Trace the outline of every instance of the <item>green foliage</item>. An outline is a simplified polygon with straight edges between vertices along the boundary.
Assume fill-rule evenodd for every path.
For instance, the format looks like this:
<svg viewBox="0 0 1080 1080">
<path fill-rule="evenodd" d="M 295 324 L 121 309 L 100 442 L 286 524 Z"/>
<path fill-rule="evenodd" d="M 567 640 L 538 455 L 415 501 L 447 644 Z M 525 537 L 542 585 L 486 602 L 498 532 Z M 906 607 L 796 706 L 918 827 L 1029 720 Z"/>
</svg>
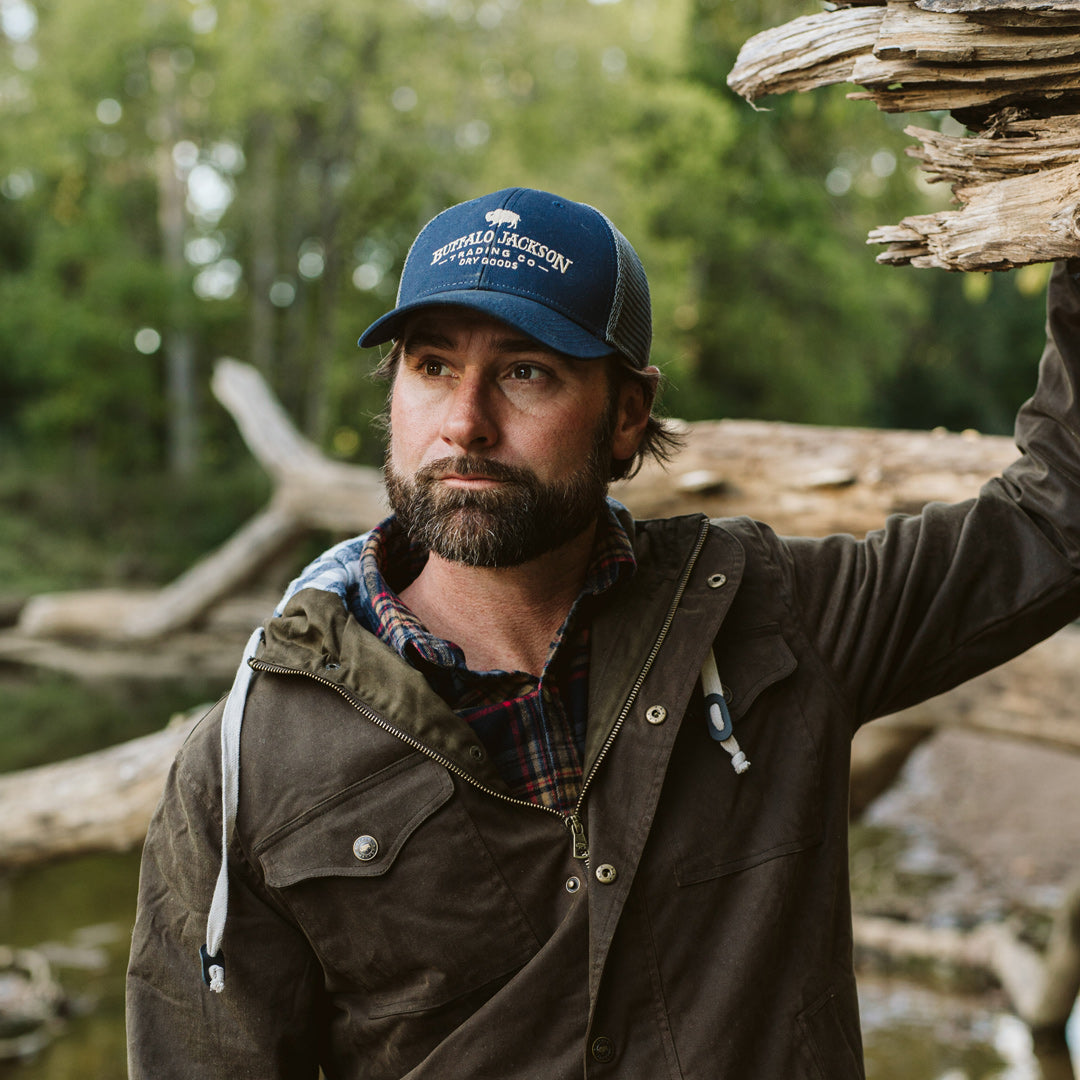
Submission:
<svg viewBox="0 0 1080 1080">
<path fill-rule="evenodd" d="M 870 420 L 879 426 L 901 428 L 924 428 L 942 426 L 954 430 L 974 429 L 989 433 L 1011 434 L 1016 406 L 1028 397 L 1034 387 L 1043 338 L 1045 288 L 1050 266 L 1029 266 L 1014 274 L 948 276 L 932 294 L 930 317 L 911 332 L 902 361 L 878 390 Z"/>
<path fill-rule="evenodd" d="M 79 755 L 160 730 L 169 716 L 215 701 L 225 688 L 204 680 L 187 680 L 174 683 L 113 681 L 88 683 L 42 671 L 0 671 L 0 692 L 6 705 L 0 721 L 0 773 L 33 767 Z"/>
<path fill-rule="evenodd" d="M 397 275 L 418 225 L 447 204 L 499 186 L 529 183 L 590 202 L 607 212 L 639 247 L 653 282 L 657 359 L 671 375 L 670 410 L 691 419 L 735 414 L 827 423 L 966 423 L 1000 431 L 1026 390 L 1041 318 L 1040 301 L 1001 281 L 985 303 L 947 275 L 876 267 L 864 239 L 869 228 L 942 205 L 915 181 L 901 119 L 845 99 L 844 88 L 771 100 L 758 112 L 733 96 L 724 83 L 739 46 L 755 32 L 816 8 L 789 0 L 536 0 L 302 0 L 286 6 L 270 0 L 152 0 L 135 15 L 118 1 L 11 0 L 0 37 L 0 447 L 34 465 L 98 474 L 178 468 L 176 434 L 188 423 L 201 471 L 236 461 L 245 453 L 207 389 L 214 360 L 227 354 L 256 362 L 306 431 L 337 456 L 375 463 L 381 452 L 368 420 L 381 406 L 382 390 L 363 377 L 371 362 L 354 348 L 359 331 L 392 303 Z M 36 24 L 13 20 L 14 11 L 36 13 Z M 177 383 L 189 355 L 193 379 Z"/>
<path fill-rule="evenodd" d="M 267 499 L 269 483 L 250 463 L 227 472 L 219 470 L 197 483 L 162 482 L 161 474 L 150 473 L 124 477 L 88 473 L 29 471 L 11 460 L 0 469 L 0 594 L 23 594 L 60 589 L 165 583 L 179 575 L 201 556 L 225 540 Z"/>
</svg>

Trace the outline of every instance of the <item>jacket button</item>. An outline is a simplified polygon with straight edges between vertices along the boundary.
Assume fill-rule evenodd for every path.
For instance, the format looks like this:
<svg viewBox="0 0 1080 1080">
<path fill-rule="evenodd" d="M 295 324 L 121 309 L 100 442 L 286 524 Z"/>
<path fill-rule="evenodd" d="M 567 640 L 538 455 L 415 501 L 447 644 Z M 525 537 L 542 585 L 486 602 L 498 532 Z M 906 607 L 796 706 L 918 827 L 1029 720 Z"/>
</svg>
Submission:
<svg viewBox="0 0 1080 1080">
<path fill-rule="evenodd" d="M 663 724 L 667 717 L 667 711 L 665 707 L 661 705 L 655 705 L 648 708 L 646 712 L 646 718 L 649 723 L 655 725 Z"/>
<path fill-rule="evenodd" d="M 722 573 L 717 573 L 707 577 L 707 583 L 710 588 L 716 589 L 724 585 L 727 580 L 727 576 Z"/>
<path fill-rule="evenodd" d="M 352 846 L 352 850 L 355 857 L 361 861 L 369 861 L 377 855 L 379 847 L 377 840 L 371 836 L 366 834 L 357 837 Z"/>
<path fill-rule="evenodd" d="M 599 1037 L 594 1039 L 591 1045 L 591 1053 L 594 1059 L 600 1063 L 608 1063 L 612 1061 L 615 1055 L 615 1049 L 614 1044 L 610 1038 L 604 1037 Z"/>
<path fill-rule="evenodd" d="M 565 881 L 565 888 L 568 893 L 573 894 L 579 891 L 581 884 L 579 878 L 572 876 Z"/>
<path fill-rule="evenodd" d="M 596 870 L 596 877 L 601 884 L 610 884 L 614 882 L 617 876 L 616 868 L 611 864 L 605 863 L 598 866 Z"/>
</svg>

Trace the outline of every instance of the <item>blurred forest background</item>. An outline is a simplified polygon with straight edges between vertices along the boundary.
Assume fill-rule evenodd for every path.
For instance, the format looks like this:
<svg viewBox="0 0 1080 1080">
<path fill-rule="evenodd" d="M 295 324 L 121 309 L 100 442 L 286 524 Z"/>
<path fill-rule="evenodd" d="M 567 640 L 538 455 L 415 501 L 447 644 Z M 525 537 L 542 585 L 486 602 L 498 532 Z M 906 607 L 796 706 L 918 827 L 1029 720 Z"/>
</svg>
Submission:
<svg viewBox="0 0 1080 1080">
<path fill-rule="evenodd" d="M 891 118 L 836 91 L 776 99 L 758 113 L 726 89 L 725 77 L 746 38 L 818 6 L 782 0 L 238 0 L 218 6 L 211 0 L 0 0 L 0 600 L 54 588 L 165 583 L 233 531 L 265 498 L 270 487 L 207 387 L 213 362 L 224 354 L 257 364 L 303 430 L 338 459 L 377 464 L 382 452 L 369 420 L 381 407 L 382 390 L 367 377 L 374 359 L 355 347 L 360 330 L 390 305 L 408 244 L 424 220 L 451 203 L 506 185 L 546 188 L 601 207 L 635 243 L 651 276 L 655 308 L 655 358 L 668 374 L 667 412 L 684 418 L 757 417 L 802 422 L 1009 432 L 1015 408 L 1031 389 L 1042 336 L 1044 267 L 989 277 L 878 267 L 864 237 L 871 227 L 948 205 L 949 190 L 924 184 L 905 150 L 904 123 L 957 127 L 947 114 Z M 40 757 L 9 752 L 0 769 Z M 53 704 L 38 702 L 35 716 L 56 716 Z"/>
<path fill-rule="evenodd" d="M 383 451 L 372 423 L 385 391 L 367 376 L 377 358 L 355 346 L 361 329 L 392 305 L 399 271 L 417 229 L 444 206 L 507 185 L 533 185 L 591 203 L 606 212 L 637 246 L 652 280 L 656 358 L 668 376 L 666 411 L 686 419 L 761 418 L 810 423 L 1010 432 L 1014 410 L 1032 389 L 1042 336 L 1045 266 L 990 276 L 876 266 L 869 229 L 949 206 L 948 188 L 924 184 L 906 149 L 905 123 L 959 131 L 949 115 L 887 116 L 835 89 L 771 100 L 755 112 L 724 83 L 740 46 L 756 32 L 820 8 L 804 0 L 139 0 L 0 0 L 0 625 L 11 622 L 26 596 L 53 590 L 164 585 L 229 536 L 266 501 L 271 486 L 208 387 L 214 362 L 225 355 L 256 364 L 302 430 L 336 459 L 378 465 Z M 0 875 L 0 943 L 28 946 L 110 926 L 108 969 L 64 980 L 97 1004 L 18 1077 L 40 1080 L 123 1077 L 123 974 L 139 858 L 134 854 L 68 862 L 23 875 Z M 183 679 L 76 678 L 45 667 L 0 663 L 0 773 L 65 758 L 161 728 L 172 712 L 211 701 L 226 688 L 190 671 Z M 921 1027 L 902 1045 L 890 1026 L 885 1045 L 905 1079 L 931 1042 Z M 950 1046 L 929 1076 L 975 1052 Z"/>
</svg>

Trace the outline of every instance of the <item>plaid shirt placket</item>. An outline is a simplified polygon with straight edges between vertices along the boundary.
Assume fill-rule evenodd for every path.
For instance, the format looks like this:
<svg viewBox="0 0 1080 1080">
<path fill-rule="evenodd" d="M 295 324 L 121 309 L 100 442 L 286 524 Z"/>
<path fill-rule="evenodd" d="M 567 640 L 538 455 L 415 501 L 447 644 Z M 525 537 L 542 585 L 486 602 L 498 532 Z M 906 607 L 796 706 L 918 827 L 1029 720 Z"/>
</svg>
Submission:
<svg viewBox="0 0 1080 1080">
<path fill-rule="evenodd" d="M 429 633 L 402 602 L 387 581 L 406 584 L 421 570 L 427 553 L 410 545 L 391 517 L 372 531 L 362 551 L 360 588 L 349 606 L 364 625 L 424 673 L 433 689 L 474 729 L 513 794 L 569 813 L 581 790 L 586 723 L 590 609 L 595 599 L 636 568 L 631 546 L 614 513 L 609 511 L 593 552 L 585 586 L 551 646 L 540 680 L 524 672 L 475 672 L 468 669 L 462 649 Z"/>
</svg>

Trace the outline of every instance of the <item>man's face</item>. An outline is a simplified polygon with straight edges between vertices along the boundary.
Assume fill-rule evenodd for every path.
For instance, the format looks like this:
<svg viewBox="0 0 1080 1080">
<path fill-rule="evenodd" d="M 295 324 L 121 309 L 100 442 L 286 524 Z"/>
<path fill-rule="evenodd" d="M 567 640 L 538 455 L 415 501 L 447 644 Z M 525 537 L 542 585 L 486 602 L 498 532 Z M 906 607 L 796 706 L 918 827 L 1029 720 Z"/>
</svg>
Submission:
<svg viewBox="0 0 1080 1080">
<path fill-rule="evenodd" d="M 621 402 L 610 393 L 607 369 L 603 361 L 576 360 L 557 354 L 496 319 L 462 309 L 444 307 L 425 310 L 410 323 L 403 334 L 404 352 L 396 371 L 390 411 L 391 435 L 385 472 L 390 503 L 411 538 L 447 560 L 485 567 L 519 565 L 569 542 L 594 523 L 603 504 L 613 451 L 630 456 L 636 446 L 620 429 Z"/>
</svg>

